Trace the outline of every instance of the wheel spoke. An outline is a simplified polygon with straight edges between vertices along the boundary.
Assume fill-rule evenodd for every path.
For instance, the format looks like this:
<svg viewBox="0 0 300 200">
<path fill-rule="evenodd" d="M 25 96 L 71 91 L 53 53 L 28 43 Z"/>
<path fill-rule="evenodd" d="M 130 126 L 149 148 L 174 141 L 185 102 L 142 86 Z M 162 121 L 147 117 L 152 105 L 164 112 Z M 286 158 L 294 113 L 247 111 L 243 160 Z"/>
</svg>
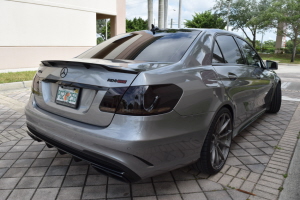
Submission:
<svg viewBox="0 0 300 200">
<path fill-rule="evenodd" d="M 225 120 L 225 115 L 223 115 L 221 119 L 220 125 L 221 123 L 221 125 L 224 124 Z"/>
<path fill-rule="evenodd" d="M 211 161 L 212 165 L 214 165 L 216 157 L 215 148 L 214 144 L 212 144 L 211 153 Z"/>
<path fill-rule="evenodd" d="M 223 125 L 225 120 L 225 116 L 221 116 L 217 125 L 216 133 L 219 134 L 223 131 L 221 131 L 222 129 L 222 125 Z"/>
<path fill-rule="evenodd" d="M 222 139 L 230 135 L 231 134 L 231 130 L 228 130 L 227 132 L 219 136 L 219 139 Z"/>
<path fill-rule="evenodd" d="M 217 125 L 215 134 L 218 134 L 220 129 L 221 129 L 221 123 L 218 123 Z"/>
<path fill-rule="evenodd" d="M 218 152 L 218 153 L 222 160 L 225 160 L 224 156 L 219 146 L 216 146 L 216 148 Z"/>
<path fill-rule="evenodd" d="M 218 143 L 225 147 L 230 148 L 230 146 L 223 141 L 220 141 L 219 139 Z"/>
<path fill-rule="evenodd" d="M 210 153 L 213 153 L 214 149 L 215 151 L 215 146 L 213 142 L 211 142 L 211 148 Z"/>
<path fill-rule="evenodd" d="M 221 134 L 225 129 L 228 125 L 230 123 L 230 119 L 227 120 L 225 123 L 221 123 L 222 126 L 221 127 L 220 130 L 218 131 L 218 134 Z M 224 116 L 225 119 L 225 116 Z M 222 124 L 223 124 L 223 125 Z"/>
<path fill-rule="evenodd" d="M 215 163 L 214 161 L 215 165 L 219 165 L 219 154 L 216 146 L 215 149 Z"/>
</svg>

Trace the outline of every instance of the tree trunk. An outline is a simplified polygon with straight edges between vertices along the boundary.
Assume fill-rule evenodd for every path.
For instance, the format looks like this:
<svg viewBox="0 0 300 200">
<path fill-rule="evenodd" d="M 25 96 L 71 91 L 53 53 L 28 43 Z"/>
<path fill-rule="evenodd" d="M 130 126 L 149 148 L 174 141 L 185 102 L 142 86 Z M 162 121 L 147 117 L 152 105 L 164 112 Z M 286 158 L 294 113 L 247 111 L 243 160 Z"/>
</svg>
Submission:
<svg viewBox="0 0 300 200">
<path fill-rule="evenodd" d="M 148 28 L 150 31 L 152 27 L 151 27 L 153 23 L 153 0 L 148 0 Z"/>
<path fill-rule="evenodd" d="M 294 62 L 295 57 L 296 53 L 297 43 L 297 38 L 293 40 L 293 49 L 292 53 L 291 62 Z"/>
<path fill-rule="evenodd" d="M 281 46 L 282 48 L 282 43 L 283 33 L 284 23 L 280 22 L 282 23 L 278 23 L 277 32 L 276 40 L 275 49 L 275 54 L 277 54 L 282 53 Z"/>
<path fill-rule="evenodd" d="M 253 35 L 253 39 L 252 44 L 255 50 L 256 44 L 256 31 L 254 31 Z"/>
</svg>

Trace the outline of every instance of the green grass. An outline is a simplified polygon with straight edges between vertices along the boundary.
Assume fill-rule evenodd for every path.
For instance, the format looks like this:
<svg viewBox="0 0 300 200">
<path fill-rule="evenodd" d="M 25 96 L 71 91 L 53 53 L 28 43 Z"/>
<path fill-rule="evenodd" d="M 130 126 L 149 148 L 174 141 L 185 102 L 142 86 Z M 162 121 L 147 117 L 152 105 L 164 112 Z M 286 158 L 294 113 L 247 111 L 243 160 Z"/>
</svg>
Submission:
<svg viewBox="0 0 300 200">
<path fill-rule="evenodd" d="M 277 146 L 274 146 L 275 149 L 282 150 L 282 148 L 276 145 Z"/>
<path fill-rule="evenodd" d="M 292 55 L 290 54 L 261 54 L 263 53 L 259 54 L 263 60 L 267 60 L 278 61 L 281 63 L 298 64 L 300 64 L 300 55 L 296 55 L 294 62 L 290 62 L 291 58 Z"/>
<path fill-rule="evenodd" d="M 283 174 L 283 177 L 286 178 L 288 177 L 288 174 Z"/>
<path fill-rule="evenodd" d="M 12 72 L 4 73 L 0 73 L 0 83 L 7 83 L 14 82 L 27 81 L 32 80 L 36 72 L 37 71 L 25 71 L 23 72 Z"/>
</svg>

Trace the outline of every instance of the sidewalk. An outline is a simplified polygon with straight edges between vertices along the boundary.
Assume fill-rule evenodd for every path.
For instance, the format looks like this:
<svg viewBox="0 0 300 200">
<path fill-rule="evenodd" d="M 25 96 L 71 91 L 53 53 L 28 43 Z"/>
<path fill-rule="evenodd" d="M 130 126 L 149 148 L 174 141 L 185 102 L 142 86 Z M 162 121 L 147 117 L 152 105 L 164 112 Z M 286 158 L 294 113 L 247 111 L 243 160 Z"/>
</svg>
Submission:
<svg viewBox="0 0 300 200">
<path fill-rule="evenodd" d="M 18 82 L 6 83 L 0 84 L 0 91 L 3 91 L 12 90 L 26 88 L 30 88 L 32 84 L 32 81 L 21 81 L 23 82 Z"/>
<path fill-rule="evenodd" d="M 30 88 L 5 91 L 0 91 L 0 144 L 0 182 L 0 191 L 2 199 L 75 199 L 104 199 L 165 200 L 169 199 L 174 200 L 181 199 L 188 200 L 203 199 L 216 200 L 220 199 L 239 200 L 277 199 L 283 185 L 295 147 L 299 130 L 300 106 L 298 101 L 283 101 L 282 108 L 278 114 L 265 114 L 235 138 L 232 145 L 227 163 L 221 172 L 213 176 L 199 173 L 190 168 L 186 167 L 132 184 L 123 183 L 98 173 L 86 162 L 75 162 L 70 155 L 60 155 L 55 148 L 49 148 L 43 143 L 35 142 L 27 136 L 24 112 L 23 108 L 30 95 Z M 283 95 L 295 99 L 300 99 L 300 92 L 283 91 Z"/>
</svg>

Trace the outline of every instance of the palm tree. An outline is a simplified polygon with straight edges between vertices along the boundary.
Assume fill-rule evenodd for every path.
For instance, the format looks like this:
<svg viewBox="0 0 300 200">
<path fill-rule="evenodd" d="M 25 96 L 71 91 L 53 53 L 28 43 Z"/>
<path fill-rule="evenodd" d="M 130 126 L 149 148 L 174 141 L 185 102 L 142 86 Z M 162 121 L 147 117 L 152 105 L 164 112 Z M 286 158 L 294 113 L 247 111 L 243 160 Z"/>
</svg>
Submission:
<svg viewBox="0 0 300 200">
<path fill-rule="evenodd" d="M 164 28 L 167 28 L 168 24 L 167 15 L 168 17 L 168 0 L 164 0 Z"/>
<path fill-rule="evenodd" d="M 164 28 L 164 0 L 159 0 L 159 6 L 158 11 L 159 9 L 158 16 L 158 27 L 160 28 Z"/>
<path fill-rule="evenodd" d="M 148 0 L 148 28 L 150 31 L 151 28 L 152 23 L 153 25 L 153 0 Z"/>
</svg>

